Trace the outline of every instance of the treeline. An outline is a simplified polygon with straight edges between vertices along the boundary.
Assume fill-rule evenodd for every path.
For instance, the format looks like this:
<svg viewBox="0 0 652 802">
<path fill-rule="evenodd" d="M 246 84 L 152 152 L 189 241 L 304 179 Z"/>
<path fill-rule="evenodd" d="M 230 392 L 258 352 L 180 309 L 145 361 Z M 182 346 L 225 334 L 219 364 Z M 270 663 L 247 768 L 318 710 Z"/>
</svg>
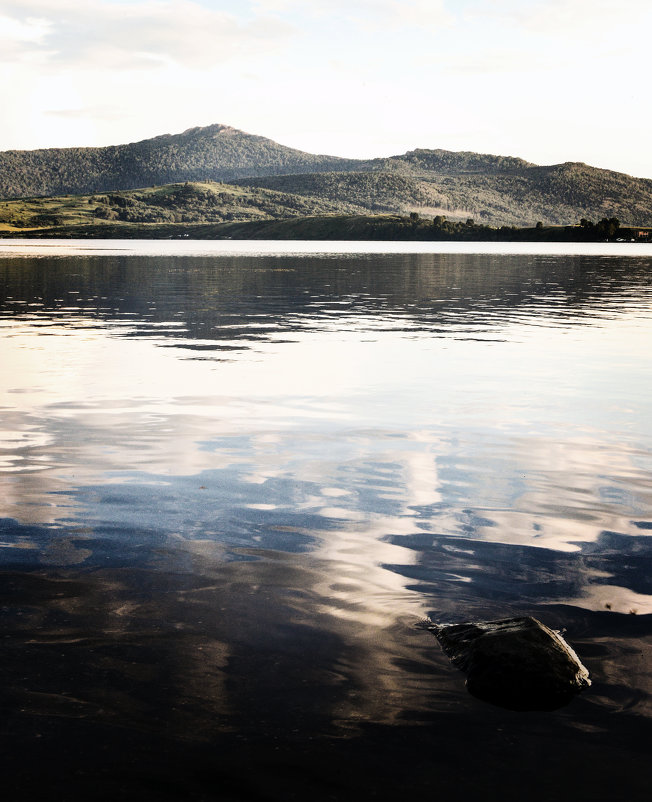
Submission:
<svg viewBox="0 0 652 802">
<path fill-rule="evenodd" d="M 373 215 L 369 216 L 351 215 L 301 216 L 278 219 L 245 220 L 215 223 L 164 223 L 146 224 L 124 221 L 77 225 L 70 225 L 24 232 L 21 236 L 76 238 L 80 237 L 162 239 L 168 238 L 215 239 L 357 240 L 454 241 L 537 241 L 578 242 L 601 241 L 652 241 L 652 229 L 629 228 L 621 225 L 616 218 L 606 218 L 596 223 L 586 220 L 577 225 L 558 227 L 545 226 L 540 222 L 531 227 L 491 227 L 476 223 L 473 219 L 455 222 L 439 215 L 430 221 L 414 213 L 408 216 Z"/>
<path fill-rule="evenodd" d="M 595 223 L 584 218 L 577 225 L 561 226 L 545 226 L 540 220 L 533 226 L 524 227 L 508 226 L 493 227 L 477 223 L 471 217 L 464 221 L 452 221 L 443 216 L 437 216 L 433 219 L 423 219 L 415 212 L 406 217 L 391 219 L 361 218 L 362 227 L 368 227 L 375 238 L 404 240 L 409 239 L 438 241 L 562 241 L 575 242 L 631 241 L 652 241 L 652 229 L 622 226 L 617 217 L 604 218 Z"/>
</svg>

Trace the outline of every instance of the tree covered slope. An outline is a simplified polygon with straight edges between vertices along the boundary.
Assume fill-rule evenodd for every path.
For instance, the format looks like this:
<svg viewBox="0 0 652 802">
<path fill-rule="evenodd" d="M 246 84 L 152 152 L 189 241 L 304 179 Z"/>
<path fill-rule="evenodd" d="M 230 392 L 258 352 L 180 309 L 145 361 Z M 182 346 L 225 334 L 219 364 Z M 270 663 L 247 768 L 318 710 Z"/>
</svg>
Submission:
<svg viewBox="0 0 652 802">
<path fill-rule="evenodd" d="M 445 215 L 452 219 L 472 218 L 485 224 L 528 226 L 540 221 L 547 225 L 564 225 L 578 222 L 581 218 L 598 219 L 615 216 L 630 225 L 652 225 L 652 181 L 574 163 L 544 167 L 526 164 L 506 169 L 463 171 L 450 166 L 438 172 L 398 159 L 366 164 L 363 172 L 333 172 L 241 179 L 239 183 L 349 204 L 374 212 L 406 213 L 415 212 L 428 216 Z"/>
<path fill-rule="evenodd" d="M 0 198 L 11 198 L 43 195 L 81 194 L 165 184 L 182 181 L 224 180 L 250 175 L 261 175 L 339 169 L 349 163 L 335 157 L 314 155 L 283 146 L 263 137 L 251 135 L 223 125 L 191 129 L 176 135 L 165 135 L 135 143 L 114 146 L 87 148 L 58 148 L 27 151 L 8 151 L 0 153 Z"/>
</svg>

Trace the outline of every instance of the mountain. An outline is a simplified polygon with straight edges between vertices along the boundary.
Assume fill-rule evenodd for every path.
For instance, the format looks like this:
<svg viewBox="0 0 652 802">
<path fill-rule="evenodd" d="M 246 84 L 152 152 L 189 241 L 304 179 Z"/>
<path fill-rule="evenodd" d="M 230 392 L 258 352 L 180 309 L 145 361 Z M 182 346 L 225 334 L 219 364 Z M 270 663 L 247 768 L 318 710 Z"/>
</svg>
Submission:
<svg viewBox="0 0 652 802">
<path fill-rule="evenodd" d="M 652 225 L 652 181 L 576 163 L 539 166 L 518 158 L 466 152 L 419 149 L 383 159 L 358 160 L 306 153 L 223 125 L 213 125 L 124 145 L 96 148 L 69 148 L 0 152 L 0 198 L 23 198 L 72 194 L 94 194 L 187 182 L 227 181 L 236 186 L 282 194 L 286 198 L 257 196 L 262 203 L 260 215 L 273 217 L 331 213 L 413 213 L 463 220 L 470 217 L 483 224 L 527 226 L 539 221 L 546 225 L 575 224 L 582 218 L 597 219 L 615 216 L 628 225 Z M 223 198 L 220 219 L 253 219 L 242 212 L 241 198 L 235 198 L 236 211 L 227 209 L 226 192 L 220 189 Z M 272 204 L 275 213 L 264 212 Z"/>
<path fill-rule="evenodd" d="M 8 151 L 0 153 L 0 198 L 10 198 L 46 195 L 79 194 L 135 188 L 185 181 L 226 180 L 239 177 L 326 170 L 346 169 L 349 160 L 310 154 L 278 144 L 266 138 L 249 134 L 224 125 L 213 125 L 207 127 L 190 129 L 178 135 L 164 135 L 134 143 L 114 146 L 86 148 L 58 148 L 27 151 Z"/>
</svg>

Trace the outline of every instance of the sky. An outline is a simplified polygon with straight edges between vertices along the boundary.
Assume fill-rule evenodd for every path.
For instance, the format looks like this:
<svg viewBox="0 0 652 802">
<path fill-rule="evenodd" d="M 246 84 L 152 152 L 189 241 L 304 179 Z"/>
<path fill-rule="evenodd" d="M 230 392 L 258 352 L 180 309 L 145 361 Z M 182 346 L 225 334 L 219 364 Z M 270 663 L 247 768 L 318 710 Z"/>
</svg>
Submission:
<svg viewBox="0 0 652 802">
<path fill-rule="evenodd" d="M 649 91 L 652 2 L 645 0 L 188 0 L 0 0 L 0 79 L 3 87 L 0 150 L 119 144 L 220 122 L 309 152 L 354 157 L 375 157 L 402 153 L 415 148 L 439 148 L 518 156 L 539 164 L 579 161 L 652 179 L 652 104 Z"/>
</svg>

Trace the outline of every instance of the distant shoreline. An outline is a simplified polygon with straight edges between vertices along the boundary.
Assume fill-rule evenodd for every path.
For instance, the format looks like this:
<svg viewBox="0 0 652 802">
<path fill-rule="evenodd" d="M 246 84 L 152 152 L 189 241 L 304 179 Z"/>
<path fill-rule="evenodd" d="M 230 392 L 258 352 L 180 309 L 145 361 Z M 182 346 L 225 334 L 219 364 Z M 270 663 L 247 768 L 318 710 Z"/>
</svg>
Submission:
<svg viewBox="0 0 652 802">
<path fill-rule="evenodd" d="M 494 228 L 469 221 L 465 223 L 411 216 L 385 215 L 358 216 L 354 215 L 328 215 L 318 217 L 298 217 L 237 222 L 209 223 L 136 223 L 116 222 L 97 224 L 70 225 L 26 230 L 17 229 L 0 231 L 0 238 L 25 239 L 181 239 L 204 240 L 226 239 L 243 240 L 313 240 L 320 241 L 347 240 L 497 242 L 652 242 L 652 228 L 622 226 L 613 218 L 595 224 L 584 220 L 581 225 L 558 226 L 508 227 Z"/>
</svg>

